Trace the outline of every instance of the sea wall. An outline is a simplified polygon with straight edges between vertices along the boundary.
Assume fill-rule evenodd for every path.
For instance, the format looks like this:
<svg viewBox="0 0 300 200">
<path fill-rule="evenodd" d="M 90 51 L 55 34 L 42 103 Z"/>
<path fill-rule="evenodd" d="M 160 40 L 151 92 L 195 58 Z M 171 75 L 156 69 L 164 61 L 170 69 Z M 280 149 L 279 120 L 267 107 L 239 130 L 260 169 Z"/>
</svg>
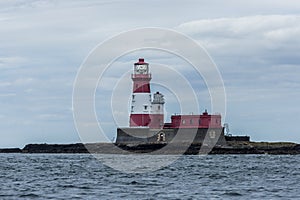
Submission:
<svg viewBox="0 0 300 200">
<path fill-rule="evenodd" d="M 220 146 L 226 146 L 226 141 L 224 135 L 224 128 L 199 128 L 166 129 L 159 130 L 154 129 L 144 128 L 117 128 L 117 135 L 116 144 L 137 144 L 168 143 L 172 142 L 179 143 L 189 143 L 198 144 L 207 143 L 207 145 L 212 145 L 216 144 Z"/>
</svg>

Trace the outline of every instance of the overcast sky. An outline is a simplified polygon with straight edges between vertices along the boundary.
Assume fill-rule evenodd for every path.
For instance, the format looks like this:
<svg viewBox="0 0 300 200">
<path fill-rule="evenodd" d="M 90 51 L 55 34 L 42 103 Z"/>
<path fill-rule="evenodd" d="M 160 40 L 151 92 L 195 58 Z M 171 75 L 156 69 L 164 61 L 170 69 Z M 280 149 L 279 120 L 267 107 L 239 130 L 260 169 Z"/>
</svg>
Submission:
<svg viewBox="0 0 300 200">
<path fill-rule="evenodd" d="M 223 122 L 229 123 L 231 134 L 246 134 L 256 141 L 287 141 L 300 142 L 299 124 L 300 120 L 300 56 L 300 3 L 293 0 L 277 0 L 264 1 L 260 0 L 242 1 L 237 0 L 219 1 L 138 1 L 48 0 L 41 1 L 31 0 L 0 1 L 0 138 L 0 147 L 22 147 L 28 143 L 69 143 L 81 142 L 74 125 L 72 111 L 72 90 L 77 71 L 84 60 L 97 45 L 108 38 L 121 32 L 140 27 L 159 27 L 173 29 L 189 36 L 205 48 L 219 69 L 224 82 L 227 98 L 227 114 Z M 126 68 L 125 72 L 132 69 L 132 62 L 142 56 L 149 62 L 173 66 L 185 66 L 179 59 L 162 53 L 147 51 L 133 53 L 120 59 L 113 65 Z M 174 96 L 163 88 L 153 86 L 153 89 L 162 89 L 165 94 L 168 117 L 178 109 Z M 198 95 L 201 110 L 209 106 L 208 96 L 204 88 Z M 107 121 L 108 137 L 112 139 L 115 135 L 116 124 Z M 110 114 L 97 101 L 97 114 L 99 118 Z M 105 94 L 105 84 L 101 84 L 96 95 L 96 100 Z M 122 123 L 126 122 L 127 113 L 121 113 Z M 129 78 L 128 84 L 129 92 L 132 86 Z M 189 80 L 196 82 L 192 74 Z M 198 87 L 204 87 L 201 82 Z"/>
</svg>

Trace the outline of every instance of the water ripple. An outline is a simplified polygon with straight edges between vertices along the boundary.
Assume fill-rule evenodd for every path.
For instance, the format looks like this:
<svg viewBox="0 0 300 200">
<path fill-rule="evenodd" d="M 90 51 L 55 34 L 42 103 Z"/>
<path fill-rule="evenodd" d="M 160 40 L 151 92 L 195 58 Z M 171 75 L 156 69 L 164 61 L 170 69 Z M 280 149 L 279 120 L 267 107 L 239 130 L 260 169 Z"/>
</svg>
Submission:
<svg viewBox="0 0 300 200">
<path fill-rule="evenodd" d="M 300 156 L 252 155 L 224 155 L 194 156 L 183 156 L 173 164 L 157 171 L 137 174 L 130 174 L 122 173 L 103 165 L 91 155 L 83 154 L 0 154 L 0 161 L 0 199 L 100 199 L 117 199 L 121 198 L 130 199 L 241 199 L 300 199 L 298 188 L 300 180 Z"/>
</svg>

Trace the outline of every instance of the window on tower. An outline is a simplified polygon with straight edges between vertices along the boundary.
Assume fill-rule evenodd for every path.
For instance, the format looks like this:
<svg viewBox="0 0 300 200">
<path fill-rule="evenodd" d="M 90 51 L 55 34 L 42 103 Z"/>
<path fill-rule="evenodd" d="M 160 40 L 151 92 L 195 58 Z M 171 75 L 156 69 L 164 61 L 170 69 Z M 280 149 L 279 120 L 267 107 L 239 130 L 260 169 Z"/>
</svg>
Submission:
<svg viewBox="0 0 300 200">
<path fill-rule="evenodd" d="M 147 110 L 148 106 L 145 105 L 144 108 L 144 110 Z"/>
</svg>

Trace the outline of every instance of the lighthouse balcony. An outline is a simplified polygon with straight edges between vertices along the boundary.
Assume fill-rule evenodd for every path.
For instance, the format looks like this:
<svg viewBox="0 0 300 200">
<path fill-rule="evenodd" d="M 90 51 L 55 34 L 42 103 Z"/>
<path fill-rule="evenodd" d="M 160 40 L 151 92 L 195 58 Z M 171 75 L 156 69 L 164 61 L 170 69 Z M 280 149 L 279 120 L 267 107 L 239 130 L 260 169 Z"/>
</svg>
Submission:
<svg viewBox="0 0 300 200">
<path fill-rule="evenodd" d="M 131 78 L 134 79 L 151 79 L 152 77 L 150 73 L 148 74 L 131 74 Z"/>
</svg>

